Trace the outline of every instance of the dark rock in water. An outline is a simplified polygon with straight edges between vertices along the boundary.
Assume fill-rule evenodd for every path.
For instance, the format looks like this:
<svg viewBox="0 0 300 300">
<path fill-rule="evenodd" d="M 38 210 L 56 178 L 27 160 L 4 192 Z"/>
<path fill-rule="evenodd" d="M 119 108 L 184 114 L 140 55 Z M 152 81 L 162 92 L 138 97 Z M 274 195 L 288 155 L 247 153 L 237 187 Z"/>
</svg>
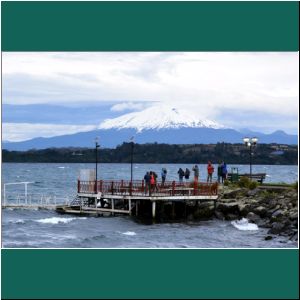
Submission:
<svg viewBox="0 0 300 300">
<path fill-rule="evenodd" d="M 278 234 L 283 232 L 284 230 L 284 226 L 285 228 L 284 224 L 276 222 L 275 221 L 272 225 L 272 227 L 268 232 L 268 233 L 273 234 Z"/>
<path fill-rule="evenodd" d="M 253 210 L 253 212 L 261 217 L 265 217 L 267 212 L 267 209 L 265 207 L 261 206 L 258 207 Z"/>
<path fill-rule="evenodd" d="M 269 235 L 265 237 L 266 242 L 268 240 L 272 240 L 273 238 L 273 237 Z"/>
<path fill-rule="evenodd" d="M 268 228 L 268 224 L 269 224 L 268 221 L 269 223 L 268 219 L 257 219 L 255 223 L 260 227 Z M 270 229 L 271 227 L 271 226 L 269 227 Z"/>
<path fill-rule="evenodd" d="M 246 217 L 249 221 L 256 223 L 258 223 L 260 220 L 261 222 L 261 220 L 260 216 L 259 216 L 252 212 L 249 212 Z"/>
<path fill-rule="evenodd" d="M 239 211 L 239 207 L 237 202 L 233 202 L 235 203 L 219 203 L 217 207 L 218 211 L 220 211 L 225 214 L 232 213 L 238 213 Z"/>
<path fill-rule="evenodd" d="M 230 221 L 239 219 L 239 216 L 235 214 L 230 213 L 225 216 L 225 220 L 226 220 Z"/>
<path fill-rule="evenodd" d="M 293 241 L 297 242 L 298 240 L 298 232 L 294 233 L 293 234 L 290 238 L 291 241 Z"/>
<path fill-rule="evenodd" d="M 217 219 L 222 220 L 226 219 L 225 218 L 223 213 L 219 211 L 215 211 L 215 215 Z"/>
<path fill-rule="evenodd" d="M 249 204 L 239 203 L 238 207 L 240 212 L 240 215 L 245 217 L 250 211 L 251 207 Z"/>
</svg>

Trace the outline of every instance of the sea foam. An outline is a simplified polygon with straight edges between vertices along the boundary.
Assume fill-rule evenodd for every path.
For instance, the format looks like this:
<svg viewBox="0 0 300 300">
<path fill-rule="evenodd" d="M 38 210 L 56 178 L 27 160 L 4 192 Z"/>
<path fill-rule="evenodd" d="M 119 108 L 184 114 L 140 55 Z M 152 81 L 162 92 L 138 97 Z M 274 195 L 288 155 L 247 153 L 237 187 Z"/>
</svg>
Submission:
<svg viewBox="0 0 300 300">
<path fill-rule="evenodd" d="M 136 235 L 136 233 L 131 231 L 128 231 L 126 232 L 121 233 L 124 235 L 132 236 Z"/>
<path fill-rule="evenodd" d="M 79 219 L 87 219 L 85 218 L 67 218 L 55 217 L 51 217 L 53 218 L 48 218 L 36 220 L 36 222 L 42 223 L 45 224 L 53 224 L 64 223 L 68 223 L 74 220 Z"/>
<path fill-rule="evenodd" d="M 249 222 L 246 218 L 242 218 L 241 220 L 236 220 L 231 222 L 232 225 L 239 230 L 241 230 L 245 231 L 249 230 L 253 231 L 254 230 L 258 230 L 258 226 L 256 224 L 250 223 Z"/>
</svg>

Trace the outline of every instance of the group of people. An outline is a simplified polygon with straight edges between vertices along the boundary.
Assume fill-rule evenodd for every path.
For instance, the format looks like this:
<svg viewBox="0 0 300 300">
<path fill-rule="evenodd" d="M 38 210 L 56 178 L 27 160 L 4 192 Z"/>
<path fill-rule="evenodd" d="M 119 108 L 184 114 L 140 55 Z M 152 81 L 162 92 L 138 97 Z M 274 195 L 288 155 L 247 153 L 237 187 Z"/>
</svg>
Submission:
<svg viewBox="0 0 300 300">
<path fill-rule="evenodd" d="M 154 191 L 154 190 L 158 191 L 157 180 L 158 176 L 156 172 L 152 171 L 150 171 L 145 174 L 144 178 L 145 186 L 145 193 Z M 227 166 L 225 162 L 223 161 L 218 164 L 217 172 L 218 182 L 218 183 L 222 183 L 226 180 L 228 171 L 227 170 Z M 179 177 L 179 182 L 183 182 L 184 178 L 187 182 L 190 178 L 191 171 L 187 168 L 184 170 L 180 167 L 177 173 Z M 207 169 L 207 182 L 212 182 L 213 172 L 214 174 L 214 168 L 213 164 L 209 161 L 208 160 Z M 164 186 L 167 176 L 167 170 L 166 168 L 162 168 L 161 173 L 161 186 Z M 198 165 L 194 165 L 192 169 L 194 173 L 194 181 L 198 183 L 199 177 L 199 169 Z"/>
<path fill-rule="evenodd" d="M 228 171 L 227 170 L 227 166 L 225 162 L 223 161 L 218 164 L 217 174 L 218 178 L 218 183 L 224 183 L 225 179 L 226 181 Z M 212 182 L 212 178 L 214 171 L 214 167 L 210 161 L 209 160 L 207 167 L 207 182 Z"/>
<path fill-rule="evenodd" d="M 187 168 L 186 167 L 185 171 L 181 168 L 180 167 L 177 173 L 179 177 L 179 182 L 183 182 L 183 178 L 187 179 L 185 180 L 187 181 L 189 180 L 191 171 Z M 198 165 L 194 165 L 192 169 L 192 170 L 194 173 L 194 181 L 197 182 L 198 182 L 199 174 L 199 169 Z"/>
</svg>

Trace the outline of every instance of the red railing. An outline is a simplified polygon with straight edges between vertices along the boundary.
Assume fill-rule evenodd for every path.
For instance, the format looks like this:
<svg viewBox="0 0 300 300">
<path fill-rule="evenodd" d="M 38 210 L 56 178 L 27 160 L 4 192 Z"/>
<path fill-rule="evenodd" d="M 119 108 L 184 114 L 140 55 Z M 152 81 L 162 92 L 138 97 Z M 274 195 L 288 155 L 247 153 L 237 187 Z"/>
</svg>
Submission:
<svg viewBox="0 0 300 300">
<path fill-rule="evenodd" d="M 187 195 L 191 196 L 204 195 L 218 195 L 218 183 L 186 182 L 166 181 L 163 185 L 162 182 L 158 182 L 154 185 L 150 186 L 145 184 L 144 180 L 136 180 L 132 181 L 126 180 L 97 180 L 97 187 L 95 181 L 82 181 L 78 180 L 78 193 L 94 193 L 101 192 L 102 194 L 115 195 L 150 196 L 148 195 L 157 196 L 182 196 Z"/>
</svg>

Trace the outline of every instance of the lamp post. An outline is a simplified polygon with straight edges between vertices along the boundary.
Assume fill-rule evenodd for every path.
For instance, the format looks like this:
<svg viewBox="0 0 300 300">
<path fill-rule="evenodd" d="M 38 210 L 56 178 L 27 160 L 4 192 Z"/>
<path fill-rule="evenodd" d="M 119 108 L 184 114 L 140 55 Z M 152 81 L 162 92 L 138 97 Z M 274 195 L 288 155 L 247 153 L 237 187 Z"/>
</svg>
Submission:
<svg viewBox="0 0 300 300">
<path fill-rule="evenodd" d="M 259 140 L 255 137 L 251 138 L 245 137 L 243 140 L 245 145 L 248 147 L 249 147 L 250 163 L 250 180 L 252 180 L 252 148 L 255 147 L 258 141 Z"/>
<path fill-rule="evenodd" d="M 133 158 L 134 142 L 134 137 L 131 137 L 130 142 L 131 140 L 131 180 L 130 178 L 131 185 L 132 187 L 133 177 Z"/>
<path fill-rule="evenodd" d="M 96 195 L 98 191 L 97 188 L 97 181 L 98 165 L 98 149 L 100 146 L 98 143 L 99 139 L 97 136 L 95 139 L 95 156 L 96 160 L 94 161 L 96 161 L 95 172 L 95 191 Z"/>
</svg>

